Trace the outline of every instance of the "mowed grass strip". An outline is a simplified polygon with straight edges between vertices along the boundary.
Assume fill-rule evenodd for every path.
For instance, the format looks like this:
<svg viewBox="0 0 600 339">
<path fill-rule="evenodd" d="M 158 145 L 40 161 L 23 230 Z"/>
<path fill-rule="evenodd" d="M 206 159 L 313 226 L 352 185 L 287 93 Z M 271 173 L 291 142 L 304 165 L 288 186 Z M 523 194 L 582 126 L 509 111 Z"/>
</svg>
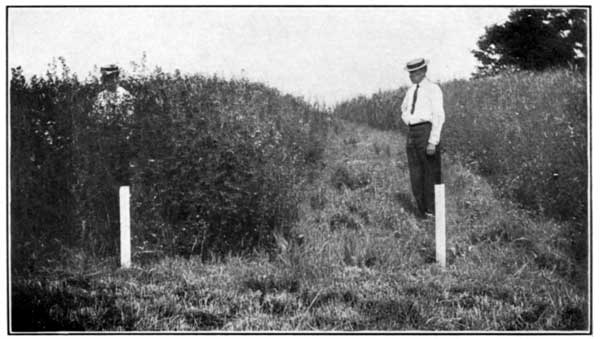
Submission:
<svg viewBox="0 0 600 339">
<path fill-rule="evenodd" d="M 443 166 L 447 200 L 448 266 L 442 270 L 435 262 L 434 223 L 415 219 L 404 148 L 404 137 L 395 132 L 384 132 L 346 122 L 337 122 L 337 126 L 330 134 L 320 172 L 298 184 L 305 197 L 300 208 L 300 218 L 293 228 L 295 236 L 288 239 L 277 237 L 279 252 L 275 255 L 257 252 L 251 257 L 230 257 L 202 262 L 199 258 L 163 258 L 126 270 L 115 268 L 115 262 L 100 262 L 79 252 L 68 252 L 61 264 L 29 276 L 13 277 L 12 326 L 13 331 L 41 330 L 104 331 L 138 330 L 153 331 L 471 331 L 588 330 L 587 272 L 568 256 L 569 240 L 562 236 L 570 224 L 533 217 L 506 201 L 497 199 L 490 185 L 454 159 L 445 156 Z"/>
</svg>

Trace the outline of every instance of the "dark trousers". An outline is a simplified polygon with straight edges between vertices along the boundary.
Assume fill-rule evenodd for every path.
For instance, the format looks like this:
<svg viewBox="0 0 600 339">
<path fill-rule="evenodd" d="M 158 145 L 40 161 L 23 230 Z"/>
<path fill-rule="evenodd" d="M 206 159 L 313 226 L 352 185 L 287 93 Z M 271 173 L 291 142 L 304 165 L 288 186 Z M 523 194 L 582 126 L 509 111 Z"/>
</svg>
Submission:
<svg viewBox="0 0 600 339">
<path fill-rule="evenodd" d="M 434 213 L 435 209 L 434 190 L 434 184 L 441 184 L 441 164 L 440 145 L 437 146 L 435 152 L 432 156 L 427 155 L 426 150 L 431 129 L 431 123 L 426 123 L 409 127 L 406 146 L 412 191 L 416 201 L 419 212 L 423 215 L 425 213 Z"/>
</svg>

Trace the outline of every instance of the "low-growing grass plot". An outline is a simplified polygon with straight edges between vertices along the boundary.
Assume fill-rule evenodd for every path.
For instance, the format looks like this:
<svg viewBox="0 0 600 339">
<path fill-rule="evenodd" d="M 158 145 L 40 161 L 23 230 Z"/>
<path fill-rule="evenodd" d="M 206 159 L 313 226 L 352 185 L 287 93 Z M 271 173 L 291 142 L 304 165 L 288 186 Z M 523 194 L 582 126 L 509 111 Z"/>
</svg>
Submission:
<svg viewBox="0 0 600 339">
<path fill-rule="evenodd" d="M 571 254 L 583 265 L 587 265 L 588 171 L 587 147 L 588 143 L 586 78 L 582 72 L 558 69 L 542 72 L 521 72 L 471 80 L 458 80 L 440 84 L 444 97 L 446 119 L 441 138 L 445 153 L 484 177 L 493 185 L 494 194 L 500 197 L 507 198 L 524 208 L 540 215 L 548 216 L 571 224 L 560 237 L 571 240 Z M 366 123 L 377 128 L 398 128 L 402 133 L 406 128 L 400 118 L 400 104 L 406 90 L 402 88 L 395 91 L 377 93 L 369 98 L 359 97 L 338 105 L 335 110 L 336 116 L 353 121 Z"/>
</svg>

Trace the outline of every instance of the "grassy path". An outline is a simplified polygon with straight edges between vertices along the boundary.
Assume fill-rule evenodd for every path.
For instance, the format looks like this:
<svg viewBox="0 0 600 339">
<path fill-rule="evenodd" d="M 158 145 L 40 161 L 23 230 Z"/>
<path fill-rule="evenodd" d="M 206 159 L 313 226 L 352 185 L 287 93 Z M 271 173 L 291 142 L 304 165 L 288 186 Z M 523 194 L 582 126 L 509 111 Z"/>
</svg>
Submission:
<svg viewBox="0 0 600 339">
<path fill-rule="evenodd" d="M 252 258 L 233 257 L 221 262 L 203 263 L 196 259 L 169 258 L 129 270 L 116 270 L 109 264 L 89 263 L 85 257 L 73 253 L 62 270 L 53 270 L 40 284 L 38 279 L 23 278 L 16 281 L 16 315 L 25 322 L 32 317 L 29 305 L 42 305 L 35 316 L 44 320 L 47 329 L 130 330 L 237 330 L 241 331 L 338 330 L 429 331 L 450 330 L 587 330 L 587 302 L 585 277 L 569 257 L 568 225 L 534 218 L 506 203 L 495 199 L 488 184 L 446 156 L 443 167 L 447 198 L 448 268 L 442 271 L 435 263 L 434 223 L 414 219 L 403 139 L 398 133 L 377 131 L 364 126 L 343 123 L 333 132 L 323 158 L 322 168 L 301 185 L 306 197 L 294 232 L 304 238 L 278 239 L 280 253 L 274 258 L 258 253 Z"/>
</svg>

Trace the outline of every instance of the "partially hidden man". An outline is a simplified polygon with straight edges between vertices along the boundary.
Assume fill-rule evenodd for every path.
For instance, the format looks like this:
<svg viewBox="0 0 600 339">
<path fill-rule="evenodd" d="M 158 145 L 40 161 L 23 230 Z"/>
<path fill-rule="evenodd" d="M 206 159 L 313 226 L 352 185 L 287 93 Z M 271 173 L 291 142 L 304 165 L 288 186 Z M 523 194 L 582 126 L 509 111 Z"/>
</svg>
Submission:
<svg viewBox="0 0 600 339">
<path fill-rule="evenodd" d="M 432 82 L 426 77 L 428 60 L 420 58 L 411 61 L 406 64 L 405 70 L 409 72 L 410 79 L 413 84 L 408 90 L 402 104 L 402 119 L 408 127 L 406 148 L 412 191 L 418 207 L 419 217 L 424 218 L 433 217 L 435 210 L 434 184 L 440 184 L 442 179 L 441 168 L 440 137 L 445 118 L 443 103 L 443 95 L 439 85 Z"/>
<path fill-rule="evenodd" d="M 102 226 L 97 231 L 109 241 L 103 242 L 104 250 L 114 254 L 118 248 L 119 226 L 119 186 L 131 186 L 131 172 L 135 159 L 133 140 L 134 122 L 134 97 L 125 89 L 119 85 L 119 77 L 120 69 L 115 65 L 109 65 L 101 68 L 101 78 L 103 89 L 97 96 L 91 111 L 91 119 L 97 131 L 95 142 L 98 146 L 94 172 L 100 178 L 96 188 L 99 190 L 95 207 L 98 212 Z"/>
<path fill-rule="evenodd" d="M 114 180 L 114 184 L 121 185 L 128 185 L 130 181 L 130 165 L 133 155 L 131 151 L 132 135 L 133 131 L 134 97 L 125 89 L 118 85 L 119 77 L 119 68 L 114 65 L 110 65 L 101 68 L 101 79 L 104 90 L 97 95 L 92 111 L 92 117 L 103 131 L 103 135 L 112 140 L 106 140 L 109 142 L 104 143 L 105 149 L 102 151 L 109 154 L 107 166 Z"/>
</svg>

